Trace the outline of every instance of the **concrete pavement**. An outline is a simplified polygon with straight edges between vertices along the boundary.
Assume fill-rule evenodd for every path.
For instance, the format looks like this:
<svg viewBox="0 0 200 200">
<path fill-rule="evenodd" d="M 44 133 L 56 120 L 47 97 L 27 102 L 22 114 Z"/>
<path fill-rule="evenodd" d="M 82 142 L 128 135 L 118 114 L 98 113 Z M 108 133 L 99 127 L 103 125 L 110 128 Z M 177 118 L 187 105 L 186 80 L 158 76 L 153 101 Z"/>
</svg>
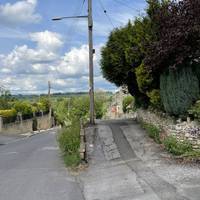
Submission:
<svg viewBox="0 0 200 200">
<path fill-rule="evenodd" d="M 75 178 L 70 175 L 64 165 L 60 156 L 56 140 L 56 135 L 55 130 L 50 130 L 40 134 L 20 140 L 14 141 L 5 145 L 0 145 L 0 200 L 59 200 L 63 199 L 70 200 L 82 200 L 83 196 L 80 187 Z"/>
<path fill-rule="evenodd" d="M 86 200 L 200 200 L 200 168 L 196 166 L 192 166 L 176 164 L 173 160 L 169 159 L 169 155 L 150 139 L 145 132 L 137 123 L 132 120 L 112 120 L 108 121 L 99 121 L 96 127 L 89 128 L 86 130 L 89 164 L 89 169 L 80 175 L 80 181 L 84 195 Z"/>
</svg>

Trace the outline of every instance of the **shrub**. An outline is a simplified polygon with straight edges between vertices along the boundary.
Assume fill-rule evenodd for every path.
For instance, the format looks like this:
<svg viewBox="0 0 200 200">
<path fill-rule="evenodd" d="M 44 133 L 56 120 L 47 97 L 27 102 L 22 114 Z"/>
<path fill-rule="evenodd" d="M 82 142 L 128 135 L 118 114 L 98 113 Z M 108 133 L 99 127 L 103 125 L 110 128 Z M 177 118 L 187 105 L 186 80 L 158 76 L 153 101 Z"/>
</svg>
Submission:
<svg viewBox="0 0 200 200">
<path fill-rule="evenodd" d="M 15 109 L 12 109 L 8 110 L 0 110 L 0 116 L 1 116 L 5 118 L 11 118 L 9 117 L 13 118 L 11 117 L 16 117 L 17 113 Z"/>
<path fill-rule="evenodd" d="M 28 101 L 16 101 L 13 106 L 16 111 L 22 113 L 23 116 L 28 117 L 32 117 L 33 113 L 32 106 Z"/>
<path fill-rule="evenodd" d="M 15 121 L 16 119 L 17 113 L 15 109 L 11 109 L 9 110 L 0 110 L 0 116 L 4 117 L 3 118 L 3 123 L 10 123 Z"/>
<path fill-rule="evenodd" d="M 160 92 L 165 111 L 169 113 L 175 115 L 179 116 L 177 115 L 185 114 L 190 106 L 194 103 L 193 102 L 197 100 L 199 96 L 199 83 L 198 79 L 190 67 L 185 67 L 178 70 L 170 70 L 162 74 L 160 78 Z"/>
<path fill-rule="evenodd" d="M 155 142 L 160 144 L 161 143 L 160 138 L 160 130 L 155 126 L 151 124 L 145 123 L 142 124 L 143 127 L 147 132 L 150 138 L 154 139 Z"/>
<path fill-rule="evenodd" d="M 164 139 L 163 143 L 167 151 L 168 151 L 174 155 L 182 155 L 188 152 L 191 152 L 192 150 L 192 145 L 187 141 L 182 141 L 184 142 L 179 141 L 173 136 L 168 136 L 168 137 Z"/>
<path fill-rule="evenodd" d="M 77 122 L 73 122 L 71 126 L 66 128 L 63 128 L 59 134 L 58 137 L 58 142 L 64 158 L 64 160 L 67 166 L 75 166 L 79 164 L 80 162 L 79 150 L 80 144 L 80 124 Z"/>
<path fill-rule="evenodd" d="M 189 115 L 190 115 L 195 118 L 199 120 L 200 120 L 200 100 L 198 100 L 188 111 Z"/>
<path fill-rule="evenodd" d="M 150 100 L 150 104 L 151 103 L 153 107 L 160 109 L 162 108 L 162 104 L 160 95 L 160 91 L 156 89 L 151 90 L 153 91 L 147 92 L 147 96 L 148 96 Z"/>
<path fill-rule="evenodd" d="M 133 109 L 134 105 L 134 97 L 133 97 L 129 95 L 129 96 L 124 97 L 122 104 L 123 104 L 123 112 L 125 113 L 132 109 Z"/>
</svg>

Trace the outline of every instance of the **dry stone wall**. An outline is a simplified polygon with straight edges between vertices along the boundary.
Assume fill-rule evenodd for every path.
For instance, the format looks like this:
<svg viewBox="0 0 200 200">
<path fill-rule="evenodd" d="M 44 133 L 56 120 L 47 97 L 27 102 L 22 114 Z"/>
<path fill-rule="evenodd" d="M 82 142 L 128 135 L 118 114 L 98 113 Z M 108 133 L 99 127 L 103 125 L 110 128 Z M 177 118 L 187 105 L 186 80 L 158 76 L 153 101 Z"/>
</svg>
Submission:
<svg viewBox="0 0 200 200">
<path fill-rule="evenodd" d="M 191 121 L 188 117 L 187 121 L 176 120 L 166 114 L 162 113 L 155 112 L 148 110 L 138 109 L 136 113 L 136 117 L 138 121 L 142 121 L 143 122 L 152 124 L 159 128 L 167 135 L 172 135 L 176 137 L 179 141 L 187 140 L 191 143 L 194 149 L 200 149 L 200 126 L 198 122 L 196 121 Z"/>
</svg>

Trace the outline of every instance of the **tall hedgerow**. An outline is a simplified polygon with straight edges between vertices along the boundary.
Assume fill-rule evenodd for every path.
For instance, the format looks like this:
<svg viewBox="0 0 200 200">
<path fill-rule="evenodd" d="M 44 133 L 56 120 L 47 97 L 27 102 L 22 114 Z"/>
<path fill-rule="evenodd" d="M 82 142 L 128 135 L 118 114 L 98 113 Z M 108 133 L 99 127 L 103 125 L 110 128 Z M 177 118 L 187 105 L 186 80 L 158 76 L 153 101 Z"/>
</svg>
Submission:
<svg viewBox="0 0 200 200">
<path fill-rule="evenodd" d="M 188 109 L 199 97 L 199 82 L 197 76 L 193 73 L 192 68 L 188 67 L 183 67 L 185 68 L 181 68 L 178 70 L 169 70 L 162 74 L 160 78 L 160 88 L 161 88 L 160 92 L 163 104 L 166 111 L 167 112 L 174 115 L 180 115 L 186 113 Z"/>
</svg>

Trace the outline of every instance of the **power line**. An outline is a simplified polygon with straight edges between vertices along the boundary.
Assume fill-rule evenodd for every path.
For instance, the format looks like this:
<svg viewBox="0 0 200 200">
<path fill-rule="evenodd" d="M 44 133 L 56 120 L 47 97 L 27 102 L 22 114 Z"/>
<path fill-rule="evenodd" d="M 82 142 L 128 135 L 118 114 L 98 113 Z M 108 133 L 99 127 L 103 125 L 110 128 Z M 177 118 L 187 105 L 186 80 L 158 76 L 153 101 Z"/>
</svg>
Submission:
<svg viewBox="0 0 200 200">
<path fill-rule="evenodd" d="M 73 20 L 69 28 L 68 29 L 67 34 L 68 38 L 67 39 L 70 44 L 72 40 L 73 42 L 74 37 L 74 33 L 76 32 L 79 20 L 80 19 L 73 19 Z M 80 4 L 76 6 L 75 13 L 74 11 L 73 15 L 81 15 L 84 7 L 85 1 L 86 0 L 83 0 L 81 6 L 80 5 Z"/>
<path fill-rule="evenodd" d="M 104 6 L 102 1 L 100 0 L 98 1 L 105 15 L 110 23 L 113 27 L 114 29 L 115 27 L 110 17 L 107 12 L 107 11 Z"/>
<path fill-rule="evenodd" d="M 123 1 L 118 0 L 114 0 L 115 2 L 126 7 L 130 9 L 138 12 L 138 10 L 132 7 Z"/>
</svg>

